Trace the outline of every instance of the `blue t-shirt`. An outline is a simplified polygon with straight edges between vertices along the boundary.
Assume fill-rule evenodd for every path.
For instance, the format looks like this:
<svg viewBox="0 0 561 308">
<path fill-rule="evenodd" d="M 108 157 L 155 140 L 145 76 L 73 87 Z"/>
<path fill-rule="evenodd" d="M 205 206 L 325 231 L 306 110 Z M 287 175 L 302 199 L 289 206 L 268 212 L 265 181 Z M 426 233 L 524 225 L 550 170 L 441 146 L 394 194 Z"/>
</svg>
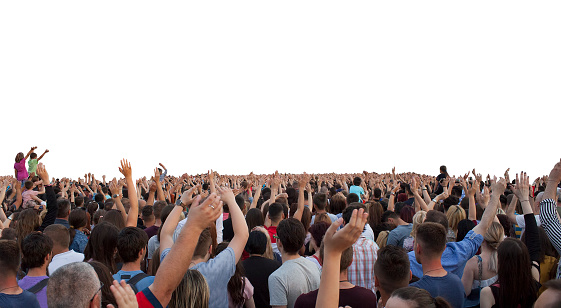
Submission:
<svg viewBox="0 0 561 308">
<path fill-rule="evenodd" d="M 465 296 L 465 291 L 462 283 L 460 279 L 456 274 L 449 273 L 445 276 L 441 277 L 424 276 L 418 281 L 409 285 L 411 286 L 426 290 L 434 297 L 440 296 L 447 300 L 453 308 L 463 308 Z"/>
<path fill-rule="evenodd" d="M 441 262 L 443 267 L 447 272 L 455 274 L 461 279 L 465 265 L 469 259 L 473 257 L 477 252 L 483 241 L 483 236 L 474 232 L 473 230 L 470 230 L 462 241 L 458 242 L 448 242 L 441 258 Z M 412 274 L 419 278 L 423 276 L 422 266 L 416 260 L 414 251 L 408 252 L 410 263 L 410 267 Z"/>
<path fill-rule="evenodd" d="M 353 193 L 357 194 L 359 198 L 359 202 L 362 202 L 362 200 L 361 196 L 365 194 L 365 193 L 362 187 L 353 185 L 349 188 L 349 193 Z"/>
<path fill-rule="evenodd" d="M 400 225 L 398 226 L 389 233 L 387 239 L 387 245 L 391 245 L 399 247 L 403 247 L 403 245 L 404 239 L 411 235 L 412 228 L 413 224 L 410 224 L 406 225 Z"/>
<path fill-rule="evenodd" d="M 326 212 L 325 214 L 327 214 L 327 215 L 330 219 L 332 223 L 336 221 L 339 218 L 336 215 L 329 213 Z M 313 215 L 311 220 L 311 224 L 314 224 L 316 215 Z"/>
<path fill-rule="evenodd" d="M 125 280 L 125 282 L 129 282 L 127 281 L 132 278 L 136 275 L 144 272 L 140 270 L 136 271 L 126 271 L 120 270 L 115 274 L 113 275 L 113 279 L 117 280 L 119 283 L 121 280 Z M 154 281 L 154 276 L 150 276 L 140 280 L 137 284 L 136 282 L 136 287 L 137 291 L 141 291 L 149 287 Z M 125 276 L 125 278 L 122 277 Z"/>
<path fill-rule="evenodd" d="M 37 298 L 34 294 L 28 291 L 24 290 L 21 294 L 13 295 L 15 294 L 8 294 L 0 293 L 0 307 L 5 308 L 17 308 L 21 307 L 32 308 L 40 308 Z"/>
</svg>

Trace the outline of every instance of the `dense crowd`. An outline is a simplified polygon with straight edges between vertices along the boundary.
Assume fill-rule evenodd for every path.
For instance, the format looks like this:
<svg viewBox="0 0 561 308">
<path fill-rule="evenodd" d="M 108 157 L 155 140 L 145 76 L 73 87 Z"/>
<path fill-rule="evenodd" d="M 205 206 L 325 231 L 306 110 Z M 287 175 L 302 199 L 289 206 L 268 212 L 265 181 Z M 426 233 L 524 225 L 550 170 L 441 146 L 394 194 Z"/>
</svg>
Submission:
<svg viewBox="0 0 561 308">
<path fill-rule="evenodd" d="M 78 179 L 50 178 L 45 165 L 40 162 L 49 151 L 38 157 L 33 146 L 29 152 L 16 154 L 13 176 L 0 177 L 0 307 L 171 307 L 412 307 L 561 307 L 561 220 L 559 214 L 561 202 L 561 160 L 548 174 L 533 181 L 522 171 L 511 180 L 508 169 L 500 179 L 489 175 L 485 178 L 474 170 L 457 177 L 449 175 L 446 166 L 441 166 L 438 176 L 391 172 L 383 174 L 364 172 L 360 174 L 319 174 L 221 175 L 211 170 L 206 174 L 172 176 L 161 163 L 152 176 L 134 179 L 130 162 L 122 159 L 119 170 L 124 178 L 109 180 L 89 173 Z"/>
</svg>

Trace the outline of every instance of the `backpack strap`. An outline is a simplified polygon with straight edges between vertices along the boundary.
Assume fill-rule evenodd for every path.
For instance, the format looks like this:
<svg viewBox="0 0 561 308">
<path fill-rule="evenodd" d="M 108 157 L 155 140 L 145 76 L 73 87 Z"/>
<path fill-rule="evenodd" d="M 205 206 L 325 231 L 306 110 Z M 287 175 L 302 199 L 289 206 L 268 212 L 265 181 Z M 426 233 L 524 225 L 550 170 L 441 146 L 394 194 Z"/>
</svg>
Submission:
<svg viewBox="0 0 561 308">
<path fill-rule="evenodd" d="M 139 291 L 135 285 L 143 279 L 150 276 L 143 272 L 138 274 L 137 274 L 131 278 L 127 281 L 127 284 L 129 284 L 135 293 L 135 294 L 139 292 Z"/>
<path fill-rule="evenodd" d="M 26 290 L 34 294 L 38 293 L 40 291 L 47 286 L 49 278 L 47 277 L 37 283 L 33 286 Z"/>
<path fill-rule="evenodd" d="M 478 260 L 478 264 L 479 280 L 479 289 L 481 292 L 481 288 L 482 272 L 482 259 L 480 255 L 476 255 L 476 256 Z"/>
</svg>

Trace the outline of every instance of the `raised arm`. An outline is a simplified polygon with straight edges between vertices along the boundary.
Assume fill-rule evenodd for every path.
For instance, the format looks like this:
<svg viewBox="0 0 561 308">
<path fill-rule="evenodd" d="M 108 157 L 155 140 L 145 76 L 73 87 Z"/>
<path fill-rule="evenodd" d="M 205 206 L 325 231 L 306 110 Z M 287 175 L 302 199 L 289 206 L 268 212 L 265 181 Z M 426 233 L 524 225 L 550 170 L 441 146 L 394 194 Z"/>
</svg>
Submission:
<svg viewBox="0 0 561 308">
<path fill-rule="evenodd" d="M 165 201 L 165 196 L 163 190 L 162 185 L 159 179 L 160 178 L 160 174 L 158 169 L 155 169 L 155 174 L 153 179 L 156 185 L 157 191 L 157 200 L 160 201 Z"/>
<path fill-rule="evenodd" d="M 217 193 L 216 189 L 215 180 L 215 175 L 213 170 L 209 170 L 211 171 L 208 171 L 209 184 L 210 192 L 213 193 Z"/>
<path fill-rule="evenodd" d="M 26 155 L 25 154 L 24 160 L 27 160 L 31 153 L 33 153 L 35 149 L 37 149 L 36 145 L 35 147 L 31 147 L 31 148 Z"/>
<path fill-rule="evenodd" d="M 42 180 L 45 187 L 47 200 L 47 212 L 40 227 L 39 226 L 39 231 L 43 231 L 46 227 L 54 223 L 56 219 L 58 208 L 57 198 L 53 188 L 50 184 L 49 176 L 47 171 L 42 163 L 39 163 L 36 170 L 37 174 Z"/>
<path fill-rule="evenodd" d="M 415 177 L 413 177 L 411 181 L 411 190 L 414 196 L 415 202 L 415 211 L 418 212 L 419 210 L 428 211 L 429 211 L 428 206 L 420 195 L 418 189 L 419 189 L 418 184 L 418 183 Z"/>
<path fill-rule="evenodd" d="M 222 201 L 228 205 L 230 213 L 234 235 L 228 246 L 232 248 L 235 252 L 236 262 L 239 261 L 246 245 L 249 234 L 247 225 L 243 214 L 241 210 L 235 201 L 235 197 L 231 189 L 227 187 L 219 187 L 218 192 Z"/>
<path fill-rule="evenodd" d="M 211 194 L 203 203 L 199 205 L 201 198 L 197 197 L 190 209 L 189 216 L 186 223 L 167 256 L 162 262 L 155 276 L 153 284 L 149 287 L 151 291 L 163 307 L 167 306 L 173 293 L 183 278 L 184 274 L 188 269 L 201 232 L 212 223 L 220 216 L 222 208 L 222 204 L 216 194 Z"/>
<path fill-rule="evenodd" d="M 135 189 L 135 183 L 132 176 L 132 171 L 130 163 L 124 158 L 121 162 L 121 166 L 119 170 L 125 177 L 126 182 L 128 191 L 128 197 L 130 202 L 130 206 L 126 222 L 126 227 L 136 227 L 137 225 L 139 209 L 139 205 Z"/>
<path fill-rule="evenodd" d="M 472 230 L 476 233 L 484 236 L 488 228 L 493 221 L 496 215 L 497 209 L 500 203 L 500 197 L 504 192 L 506 188 L 506 181 L 502 178 L 499 179 L 501 180 L 492 182 L 492 192 L 489 203 L 485 210 L 483 214 L 480 223 Z"/>
<path fill-rule="evenodd" d="M 540 221 L 550 241 L 557 251 L 561 254 L 561 220 L 556 209 L 557 187 L 561 179 L 561 160 L 554 167 L 551 171 L 547 181 L 544 197 L 540 204 Z"/>
<path fill-rule="evenodd" d="M 39 161 L 43 158 L 45 154 L 49 152 L 49 150 L 47 149 L 38 157 L 37 161 Z"/>
<path fill-rule="evenodd" d="M 261 178 L 258 180 L 259 186 L 257 187 L 257 191 L 256 191 L 251 204 L 249 209 L 256 208 L 259 198 L 260 198 L 263 186 L 263 182 Z"/>
<path fill-rule="evenodd" d="M 304 193 L 306 186 L 306 185 L 309 181 L 310 177 L 305 173 L 303 175 L 299 177 L 299 179 L 298 183 L 299 189 L 298 206 L 296 211 L 294 214 L 293 218 L 300 220 L 302 219 L 302 217 L 305 205 L 304 197 Z"/>
</svg>

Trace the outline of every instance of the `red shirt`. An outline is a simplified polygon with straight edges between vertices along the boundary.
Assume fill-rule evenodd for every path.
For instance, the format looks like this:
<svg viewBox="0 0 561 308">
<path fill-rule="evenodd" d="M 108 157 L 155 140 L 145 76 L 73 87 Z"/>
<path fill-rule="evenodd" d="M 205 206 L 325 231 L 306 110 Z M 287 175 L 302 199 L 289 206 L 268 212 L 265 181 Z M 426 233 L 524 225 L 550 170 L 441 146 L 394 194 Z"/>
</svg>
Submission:
<svg viewBox="0 0 561 308">
<path fill-rule="evenodd" d="M 275 237 L 277 234 L 277 228 L 276 226 L 266 227 L 265 225 L 265 228 L 269 233 L 271 241 L 271 243 L 276 243 L 276 237 Z"/>
<path fill-rule="evenodd" d="M 139 308 L 163 308 L 161 304 L 158 300 L 153 294 L 149 288 L 147 288 L 136 294 L 137 301 L 138 305 Z"/>
</svg>

